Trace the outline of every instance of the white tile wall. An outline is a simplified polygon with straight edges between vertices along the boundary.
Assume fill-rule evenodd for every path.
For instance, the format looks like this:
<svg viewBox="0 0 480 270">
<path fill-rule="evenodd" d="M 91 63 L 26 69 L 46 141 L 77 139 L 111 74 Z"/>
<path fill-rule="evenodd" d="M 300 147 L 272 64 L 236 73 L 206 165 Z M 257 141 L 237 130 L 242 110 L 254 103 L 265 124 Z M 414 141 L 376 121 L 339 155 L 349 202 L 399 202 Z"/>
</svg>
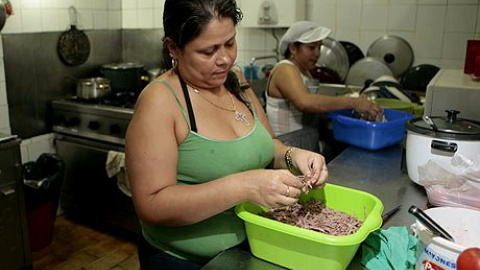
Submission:
<svg viewBox="0 0 480 270">
<path fill-rule="evenodd" d="M 122 0 L 26 0 L 11 0 L 14 12 L 14 14 L 8 18 L 2 33 L 29 33 L 40 32 L 63 31 L 69 29 L 70 25 L 75 22 L 72 13 L 72 19 L 68 7 L 73 6 L 77 10 L 76 17 L 76 23 L 79 29 L 85 30 L 98 29 L 119 29 L 122 27 L 120 13 Z"/>
</svg>

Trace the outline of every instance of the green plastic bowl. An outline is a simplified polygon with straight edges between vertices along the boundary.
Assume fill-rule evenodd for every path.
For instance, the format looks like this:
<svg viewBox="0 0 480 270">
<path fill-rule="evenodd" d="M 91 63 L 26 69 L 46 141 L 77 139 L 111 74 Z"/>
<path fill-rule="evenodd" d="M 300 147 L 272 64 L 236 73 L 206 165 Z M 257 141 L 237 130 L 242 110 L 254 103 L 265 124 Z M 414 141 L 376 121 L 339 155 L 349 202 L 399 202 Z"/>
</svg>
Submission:
<svg viewBox="0 0 480 270">
<path fill-rule="evenodd" d="M 297 227 L 273 220 L 259 215 L 268 209 L 249 202 L 240 204 L 234 209 L 238 216 L 244 220 L 247 236 L 252 254 L 257 257 L 290 269 L 318 269 L 345 270 L 355 255 L 360 245 L 372 231 L 379 229 L 382 224 L 381 214 L 384 208 L 382 202 L 374 195 L 358 190 L 330 184 L 326 184 L 324 188 L 310 191 L 310 193 L 302 195 L 299 201 L 304 201 L 312 198 L 325 201 L 326 206 L 336 210 L 346 212 L 364 222 L 356 233 L 344 236 L 335 236 Z"/>
<path fill-rule="evenodd" d="M 411 113 L 416 117 L 422 116 L 424 112 L 424 107 L 425 106 L 414 103 L 395 99 L 383 98 L 376 98 L 374 101 L 375 103 L 383 108 L 385 108 L 403 111 Z"/>
<path fill-rule="evenodd" d="M 383 108 L 385 108 L 403 111 L 407 112 L 412 113 L 415 106 L 415 104 L 411 102 L 404 101 L 396 99 L 380 98 L 376 98 L 374 101 L 375 103 Z"/>
</svg>

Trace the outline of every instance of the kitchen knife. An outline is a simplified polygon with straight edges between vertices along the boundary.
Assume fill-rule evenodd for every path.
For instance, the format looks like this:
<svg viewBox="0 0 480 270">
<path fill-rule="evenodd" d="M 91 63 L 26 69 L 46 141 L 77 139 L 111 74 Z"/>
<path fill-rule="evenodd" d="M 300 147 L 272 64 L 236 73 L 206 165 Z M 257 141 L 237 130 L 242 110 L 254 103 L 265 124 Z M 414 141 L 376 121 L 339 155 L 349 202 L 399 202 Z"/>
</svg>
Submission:
<svg viewBox="0 0 480 270">
<path fill-rule="evenodd" d="M 438 224 L 432 219 L 422 210 L 416 206 L 412 205 L 409 209 L 408 211 L 413 215 L 425 226 L 431 231 L 434 235 L 442 237 L 453 242 L 455 242 L 453 237 L 445 230 Z"/>
</svg>

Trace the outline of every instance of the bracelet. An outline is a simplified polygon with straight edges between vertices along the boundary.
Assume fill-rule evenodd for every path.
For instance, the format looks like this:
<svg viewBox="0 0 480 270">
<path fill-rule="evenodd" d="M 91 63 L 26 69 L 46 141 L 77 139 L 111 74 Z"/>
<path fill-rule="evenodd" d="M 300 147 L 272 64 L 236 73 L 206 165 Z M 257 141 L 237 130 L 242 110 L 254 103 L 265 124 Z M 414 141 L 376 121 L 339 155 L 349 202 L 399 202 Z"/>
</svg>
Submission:
<svg viewBox="0 0 480 270">
<path fill-rule="evenodd" d="M 245 90 L 251 87 L 250 86 L 248 83 L 247 83 L 242 83 L 241 82 L 240 87 L 241 90 Z"/>
<path fill-rule="evenodd" d="M 292 156 L 293 153 L 296 148 L 292 147 L 290 147 L 286 150 L 285 155 L 285 162 L 288 170 L 293 173 L 294 169 L 293 165 Z"/>
</svg>

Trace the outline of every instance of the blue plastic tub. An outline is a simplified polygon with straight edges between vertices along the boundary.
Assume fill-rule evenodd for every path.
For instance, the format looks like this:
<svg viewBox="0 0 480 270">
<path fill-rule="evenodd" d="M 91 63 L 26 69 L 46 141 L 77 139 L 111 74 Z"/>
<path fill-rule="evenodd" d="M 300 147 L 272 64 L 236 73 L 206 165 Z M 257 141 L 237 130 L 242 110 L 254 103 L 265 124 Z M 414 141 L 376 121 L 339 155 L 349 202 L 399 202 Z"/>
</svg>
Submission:
<svg viewBox="0 0 480 270">
<path fill-rule="evenodd" d="M 331 117 L 333 124 L 334 139 L 362 148 L 372 150 L 378 150 L 401 142 L 406 133 L 405 123 L 414 117 L 414 115 L 407 112 L 384 108 L 384 114 L 387 121 L 386 123 L 378 122 L 372 122 L 360 119 L 354 118 L 352 110 L 341 110 L 328 113 L 328 116 Z"/>
</svg>

